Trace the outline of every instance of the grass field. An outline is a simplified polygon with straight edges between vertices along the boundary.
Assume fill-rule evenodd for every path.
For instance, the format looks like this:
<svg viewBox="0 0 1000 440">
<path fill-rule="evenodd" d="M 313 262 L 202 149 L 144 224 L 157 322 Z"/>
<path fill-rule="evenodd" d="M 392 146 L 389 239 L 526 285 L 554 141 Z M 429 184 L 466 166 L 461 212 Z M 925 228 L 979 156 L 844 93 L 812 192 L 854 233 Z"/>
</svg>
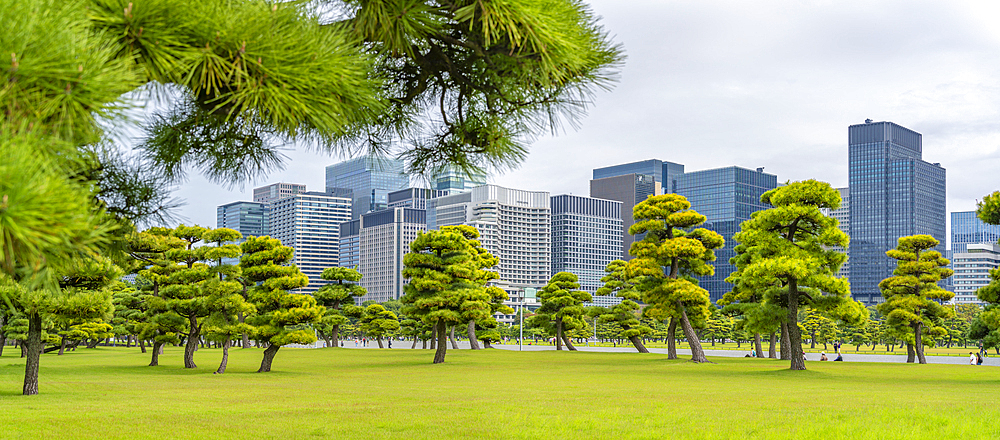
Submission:
<svg viewBox="0 0 1000 440">
<path fill-rule="evenodd" d="M 844 353 L 891 355 L 906 355 L 906 348 L 896 345 L 893 350 L 887 351 L 884 345 L 878 345 L 874 351 L 870 346 L 862 346 L 858 351 L 853 344 L 844 344 L 840 350 Z M 977 352 L 978 348 L 972 345 L 965 347 L 954 345 L 948 349 L 942 346 L 936 347 L 925 347 L 925 356 L 953 356 L 968 357 L 970 352 Z M 702 341 L 703 348 L 707 350 L 737 350 L 749 352 L 753 348 L 753 344 L 744 342 L 738 346 L 735 342 L 722 343 L 718 342 L 714 345 L 707 341 Z M 834 352 L 833 344 L 828 344 L 826 348 L 821 344 L 817 344 L 815 348 L 811 348 L 809 343 L 804 343 L 803 350 L 807 353 L 816 353 L 825 352 L 829 354 Z M 647 348 L 659 348 L 666 349 L 666 344 L 661 342 L 650 342 L 645 344 Z M 590 346 L 612 347 L 613 343 L 605 342 L 596 344 L 591 341 Z M 767 354 L 768 346 L 768 341 L 764 340 L 762 344 L 763 351 Z M 987 356 L 1000 356 L 994 349 L 990 349 Z M 683 348 L 687 347 L 686 343 L 678 342 L 678 347 Z M 629 342 L 625 341 L 625 346 L 632 347 Z"/>
<path fill-rule="evenodd" d="M 180 348 L 168 348 L 159 367 L 145 367 L 150 359 L 133 348 L 81 349 L 63 356 L 43 355 L 39 396 L 20 397 L 23 362 L 12 349 L 0 359 L 0 435 L 1 439 L 152 438 L 164 439 L 453 438 L 824 438 L 998 438 L 1000 368 L 967 366 L 810 362 L 808 371 L 788 372 L 786 361 L 740 358 L 712 358 L 716 364 L 697 365 L 655 354 L 572 352 L 533 352 L 449 350 L 446 364 L 432 365 L 430 350 L 282 349 L 270 374 L 255 374 L 262 351 L 233 349 L 227 375 L 212 375 L 222 352 L 203 348 L 196 356 L 200 369 L 183 370 Z"/>
</svg>

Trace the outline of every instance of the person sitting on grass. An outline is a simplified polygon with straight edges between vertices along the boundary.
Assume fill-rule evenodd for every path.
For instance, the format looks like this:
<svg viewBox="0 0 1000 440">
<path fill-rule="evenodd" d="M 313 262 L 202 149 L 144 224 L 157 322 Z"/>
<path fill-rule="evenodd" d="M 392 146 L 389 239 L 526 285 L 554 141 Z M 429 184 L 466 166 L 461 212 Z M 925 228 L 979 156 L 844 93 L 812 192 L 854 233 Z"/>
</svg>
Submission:
<svg viewBox="0 0 1000 440">
<path fill-rule="evenodd" d="M 970 365 L 975 365 L 976 357 L 972 352 L 969 353 L 970 357 Z"/>
<path fill-rule="evenodd" d="M 843 359 L 842 354 L 838 352 L 838 356 L 837 357 L 834 361 L 843 361 Z"/>
<path fill-rule="evenodd" d="M 825 352 L 822 352 L 821 354 L 820 361 L 828 361 L 828 357 L 826 356 Z"/>
</svg>

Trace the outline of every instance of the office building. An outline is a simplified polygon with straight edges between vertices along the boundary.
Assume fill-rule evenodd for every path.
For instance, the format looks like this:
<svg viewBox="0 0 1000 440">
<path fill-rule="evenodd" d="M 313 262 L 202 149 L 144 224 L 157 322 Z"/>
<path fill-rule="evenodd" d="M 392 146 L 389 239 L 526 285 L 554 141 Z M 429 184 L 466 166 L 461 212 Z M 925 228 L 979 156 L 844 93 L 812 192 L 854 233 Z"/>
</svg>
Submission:
<svg viewBox="0 0 1000 440">
<path fill-rule="evenodd" d="M 409 188 L 409 178 L 404 172 L 404 165 L 402 160 L 383 158 L 372 155 L 367 155 L 325 167 L 326 169 L 326 189 L 329 194 L 342 195 L 344 190 L 350 190 L 352 195 L 352 219 L 358 219 L 363 214 L 370 212 L 382 210 L 388 208 L 388 193 Z"/>
<path fill-rule="evenodd" d="M 966 243 L 962 252 L 956 252 L 952 254 L 952 266 L 955 273 L 951 279 L 950 289 L 955 295 L 951 304 L 973 304 L 986 305 L 976 297 L 978 289 L 991 283 L 990 270 L 1000 267 L 1000 246 L 995 243 Z"/>
<path fill-rule="evenodd" d="M 255 202 L 237 201 L 217 207 L 217 228 L 227 228 L 235 230 L 241 233 L 245 238 L 252 236 L 259 237 L 269 235 L 269 223 L 270 205 L 263 203 Z"/>
<path fill-rule="evenodd" d="M 634 206 L 650 196 L 657 194 L 658 184 L 652 175 L 646 174 L 628 174 L 624 175 L 596 178 L 590 181 L 590 197 L 594 198 L 618 201 L 622 203 L 621 217 L 623 221 L 622 238 L 622 251 L 621 258 L 628 260 L 632 258 L 628 253 L 632 243 L 636 240 L 641 240 L 641 236 L 637 238 L 628 233 L 630 227 L 635 223 L 632 213 Z M 602 175 L 595 170 L 594 176 Z"/>
<path fill-rule="evenodd" d="M 1000 225 L 992 225 L 982 222 L 976 215 L 975 211 L 951 212 L 951 235 L 950 246 L 953 253 L 964 253 L 968 244 L 981 243 L 994 244 L 1000 242 Z"/>
<path fill-rule="evenodd" d="M 406 189 L 388 193 L 388 207 L 393 208 L 406 207 L 416 209 L 421 209 L 425 210 L 427 207 L 427 200 L 448 195 L 452 192 L 445 190 L 437 190 L 421 188 L 408 188 Z"/>
<path fill-rule="evenodd" d="M 849 126 L 849 165 L 850 219 L 849 276 L 853 298 L 868 305 L 881 302 L 882 298 L 878 283 L 892 274 L 897 262 L 885 255 L 886 251 L 895 248 L 899 237 L 920 234 L 930 235 L 942 242 L 938 251 L 945 251 L 946 229 L 946 171 L 939 164 L 922 161 L 922 134 L 891 122 L 875 122 L 868 120 L 863 124 Z"/>
<path fill-rule="evenodd" d="M 323 192 L 304 192 L 278 200 L 271 205 L 270 236 L 281 240 L 282 244 L 296 249 L 292 261 L 305 274 L 309 277 L 309 285 L 296 291 L 299 293 L 313 293 L 321 286 L 328 283 L 319 276 L 325 268 L 339 266 L 339 239 L 340 225 L 350 219 L 351 207 L 351 200 L 347 198 L 335 197 Z"/>
<path fill-rule="evenodd" d="M 733 166 L 685 173 L 678 176 L 676 180 L 676 193 L 685 197 L 691 204 L 691 208 L 707 217 L 706 223 L 700 226 L 718 232 L 725 240 L 724 247 L 715 251 L 716 261 L 711 263 L 715 268 L 715 274 L 711 276 L 699 277 L 699 285 L 708 291 L 712 302 L 721 299 L 722 295 L 732 289 L 732 285 L 724 281 L 736 268 L 728 262 L 734 256 L 736 243 L 733 237 L 739 230 L 742 222 L 750 219 L 753 212 L 771 208 L 759 200 L 763 193 L 777 187 L 777 176 L 763 172 L 763 167 L 754 170 Z"/>
<path fill-rule="evenodd" d="M 363 276 L 358 284 L 368 291 L 364 297 L 358 299 L 359 303 L 370 300 L 380 302 L 399 299 L 403 294 L 403 286 L 407 281 L 402 277 L 403 257 L 410 252 L 410 245 L 417 237 L 420 232 L 426 230 L 426 214 L 424 210 L 408 208 L 392 208 L 365 214 L 361 218 L 341 224 L 341 267 L 355 267 Z"/>
<path fill-rule="evenodd" d="M 253 202 L 269 204 L 281 199 L 289 197 L 293 195 L 306 192 L 306 185 L 287 183 L 276 183 L 253 189 Z"/>
<path fill-rule="evenodd" d="M 826 209 L 822 209 L 823 214 L 838 220 L 838 228 L 843 232 L 850 235 L 850 193 L 849 188 L 836 188 L 841 196 L 841 204 L 839 208 L 834 210 Z M 836 276 L 839 278 L 847 278 L 849 275 L 849 267 L 850 263 L 849 258 L 840 268 Z M 843 253 L 847 253 L 847 249 L 838 246 L 833 249 Z"/>
<path fill-rule="evenodd" d="M 498 272 L 499 280 L 515 286 L 541 287 L 547 283 L 551 274 L 551 214 L 549 193 L 540 191 L 529 191 L 505 188 L 495 185 L 486 185 L 474 188 L 470 191 L 427 200 L 427 229 L 438 229 L 442 226 L 464 224 L 477 228 L 483 247 L 500 260 L 494 269 Z"/>
<path fill-rule="evenodd" d="M 605 269 L 610 262 L 622 258 L 622 234 L 623 222 L 621 216 L 622 202 L 572 195 L 560 195 L 551 197 L 552 235 L 552 274 L 560 272 L 568 272 L 577 276 L 582 289 L 594 295 L 603 284 L 600 279 L 606 275 Z M 616 303 L 621 301 L 616 297 L 599 299 L 604 302 Z"/>
<path fill-rule="evenodd" d="M 432 178 L 431 186 L 433 190 L 446 191 L 451 193 L 472 191 L 472 189 L 486 184 L 486 175 L 482 173 L 467 173 L 454 166 L 446 166 Z"/>
</svg>

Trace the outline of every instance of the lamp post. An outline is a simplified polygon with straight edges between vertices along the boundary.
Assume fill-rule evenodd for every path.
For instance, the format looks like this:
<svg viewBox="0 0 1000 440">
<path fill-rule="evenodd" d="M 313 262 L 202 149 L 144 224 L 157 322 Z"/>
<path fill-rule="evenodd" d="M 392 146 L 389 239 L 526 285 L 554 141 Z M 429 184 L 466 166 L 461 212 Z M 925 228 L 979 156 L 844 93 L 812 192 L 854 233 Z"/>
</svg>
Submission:
<svg viewBox="0 0 1000 440">
<path fill-rule="evenodd" d="M 525 299 L 522 295 L 522 299 L 520 307 L 519 330 L 519 351 L 523 351 L 523 316 L 525 301 Z"/>
</svg>

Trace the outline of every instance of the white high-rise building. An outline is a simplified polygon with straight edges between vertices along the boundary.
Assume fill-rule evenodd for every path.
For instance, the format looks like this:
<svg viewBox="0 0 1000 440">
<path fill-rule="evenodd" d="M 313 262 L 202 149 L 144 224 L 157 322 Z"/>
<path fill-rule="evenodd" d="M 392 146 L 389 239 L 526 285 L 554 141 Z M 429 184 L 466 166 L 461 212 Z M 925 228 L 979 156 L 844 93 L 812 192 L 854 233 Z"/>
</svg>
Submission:
<svg viewBox="0 0 1000 440">
<path fill-rule="evenodd" d="M 281 199 L 289 197 L 297 194 L 306 192 L 306 185 L 289 183 L 276 183 L 253 189 L 253 202 L 269 204 Z"/>
<path fill-rule="evenodd" d="M 305 274 L 309 277 L 309 285 L 296 291 L 300 293 L 313 293 L 321 286 L 329 283 L 320 277 L 324 269 L 339 266 L 339 235 L 341 223 L 351 220 L 351 198 L 336 197 L 320 192 L 303 192 L 279 199 L 271 204 L 270 233 L 272 237 L 281 240 L 282 244 L 295 249 L 293 262 Z"/>
<path fill-rule="evenodd" d="M 977 294 L 978 289 L 991 283 L 990 270 L 1000 267 L 1000 245 L 989 243 L 971 243 L 965 245 L 965 251 L 954 253 L 951 260 L 955 272 L 950 285 L 955 296 L 950 303 L 955 304 L 975 304 L 984 305 L 985 303 L 978 299 Z"/>
<path fill-rule="evenodd" d="M 511 189 L 491 184 L 477 187 L 468 192 L 428 200 L 428 229 L 438 229 L 442 226 L 464 224 L 476 227 L 481 234 L 480 241 L 485 248 L 500 260 L 497 269 L 501 281 L 505 281 L 513 285 L 533 286 L 540 287 L 546 284 L 551 274 L 551 220 L 550 197 L 548 192 Z"/>
</svg>

